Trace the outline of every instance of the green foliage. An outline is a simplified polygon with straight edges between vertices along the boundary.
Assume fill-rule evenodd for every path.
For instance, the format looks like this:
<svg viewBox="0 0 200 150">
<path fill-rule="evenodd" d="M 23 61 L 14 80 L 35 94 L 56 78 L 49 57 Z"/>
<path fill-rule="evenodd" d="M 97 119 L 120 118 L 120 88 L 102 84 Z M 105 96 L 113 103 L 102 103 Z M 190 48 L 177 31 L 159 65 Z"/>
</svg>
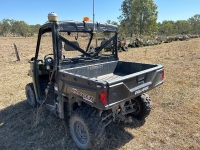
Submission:
<svg viewBox="0 0 200 150">
<path fill-rule="evenodd" d="M 120 16 L 119 17 L 120 22 L 125 21 L 126 21 L 130 20 L 131 14 L 130 16 L 132 4 L 133 0 L 124 0 L 122 3 L 121 7 L 122 15 Z"/>
<path fill-rule="evenodd" d="M 122 13 L 118 18 L 120 22 L 119 28 L 119 32 L 124 36 L 132 36 L 132 34 L 139 35 L 137 34 L 150 35 L 153 33 L 170 36 L 170 35 L 181 34 L 199 34 L 200 36 L 200 14 L 195 15 L 187 20 L 182 20 L 174 21 L 166 20 L 161 23 L 156 23 L 158 14 L 157 7 L 153 0 L 125 0 L 122 2 L 121 9 Z"/>
<path fill-rule="evenodd" d="M 153 0 L 134 0 L 132 4 L 131 11 L 131 23 L 134 27 L 135 28 L 134 33 L 136 34 L 140 34 L 151 33 L 155 31 L 156 30 L 157 22 L 156 24 L 158 12 L 157 11 L 157 7 Z"/>
<path fill-rule="evenodd" d="M 106 23 L 118 26 L 119 25 L 118 22 L 109 20 L 107 20 Z"/>
<path fill-rule="evenodd" d="M 189 34 L 192 27 L 188 21 L 184 20 L 180 20 L 176 22 L 177 30 L 177 34 Z"/>
<path fill-rule="evenodd" d="M 185 20 L 179 20 L 175 22 L 173 21 L 163 21 L 163 22 L 158 24 L 158 28 L 159 34 L 163 35 L 167 35 L 168 36 L 178 34 L 178 35 L 181 34 L 179 35 L 189 34 L 193 34 L 192 31 L 193 30 L 193 26 L 191 25 L 189 21 Z"/>
<path fill-rule="evenodd" d="M 134 28 L 131 21 L 131 9 L 133 0 L 125 0 L 122 2 L 121 9 L 122 13 L 118 18 L 120 22 L 119 32 L 124 35 L 128 35 L 128 37 L 130 33 L 132 36 L 133 28 Z"/>
<path fill-rule="evenodd" d="M 126 31 L 124 32 L 129 32 L 137 34 L 151 34 L 151 33 L 156 31 L 157 29 L 157 22 L 156 24 L 158 14 L 157 7 L 153 0 L 124 0 L 121 6 L 122 14 L 119 18 L 122 28 Z"/>
<path fill-rule="evenodd" d="M 197 14 L 192 17 L 188 19 L 188 21 L 192 27 L 192 31 L 191 29 L 192 34 L 196 34 L 200 35 L 200 14 Z"/>
<path fill-rule="evenodd" d="M 2 34 L 3 36 L 7 36 L 9 33 L 11 29 L 11 20 L 7 19 L 3 19 L 1 22 L 1 28 Z"/>
<path fill-rule="evenodd" d="M 37 24 L 32 27 L 33 29 L 32 28 L 33 33 L 38 33 L 39 29 L 41 26 L 40 24 Z"/>
<path fill-rule="evenodd" d="M 14 35 L 26 37 L 32 35 L 31 31 L 31 27 L 23 21 L 15 21 L 13 24 L 12 28 L 12 32 Z"/>
<path fill-rule="evenodd" d="M 2 22 L 0 22 L 0 35 L 4 34 L 2 32 Z"/>
<path fill-rule="evenodd" d="M 169 35 L 167 36 L 175 34 L 177 30 L 177 29 L 176 25 L 174 21 L 163 21 L 161 25 L 161 23 L 158 24 L 158 28 L 160 28 L 158 30 L 160 34 Z"/>
<path fill-rule="evenodd" d="M 38 24 L 34 26 L 34 25 L 31 26 L 26 23 L 27 22 L 22 21 L 18 21 L 11 19 L 2 19 L 4 20 L 0 21 L 0 37 L 1 35 L 4 36 L 12 35 L 15 36 L 21 36 L 25 37 L 34 35 L 34 33 L 38 33 L 38 32 L 40 25 Z"/>
</svg>

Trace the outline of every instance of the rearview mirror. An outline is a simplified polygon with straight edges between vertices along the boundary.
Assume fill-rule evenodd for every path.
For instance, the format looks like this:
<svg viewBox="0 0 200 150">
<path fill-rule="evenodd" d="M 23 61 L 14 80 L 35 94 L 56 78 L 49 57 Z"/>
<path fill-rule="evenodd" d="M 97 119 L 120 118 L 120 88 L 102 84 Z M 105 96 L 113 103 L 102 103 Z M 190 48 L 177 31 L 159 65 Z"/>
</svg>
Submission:
<svg viewBox="0 0 200 150">
<path fill-rule="evenodd" d="M 74 45 L 74 47 L 71 46 L 67 43 L 64 44 L 64 48 L 66 51 L 75 51 L 75 50 L 79 50 L 77 48 L 79 48 L 80 46 L 79 46 L 79 43 L 77 41 L 70 41 L 71 44 Z M 76 47 L 78 47 L 76 48 Z"/>
</svg>

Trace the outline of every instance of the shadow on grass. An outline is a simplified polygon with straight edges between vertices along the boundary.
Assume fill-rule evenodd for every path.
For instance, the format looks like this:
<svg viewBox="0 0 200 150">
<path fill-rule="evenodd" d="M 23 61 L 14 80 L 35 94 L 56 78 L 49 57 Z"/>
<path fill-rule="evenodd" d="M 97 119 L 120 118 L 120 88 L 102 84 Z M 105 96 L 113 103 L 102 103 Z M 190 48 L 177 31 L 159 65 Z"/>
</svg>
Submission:
<svg viewBox="0 0 200 150">
<path fill-rule="evenodd" d="M 33 149 L 42 150 L 77 150 L 71 138 L 69 133 L 68 126 L 65 121 L 55 117 L 54 115 L 50 113 L 44 108 L 32 108 L 28 105 L 26 101 L 23 101 L 15 105 L 10 106 L 0 111 L 0 149 L 2 150 L 6 149 L 25 150 L 29 149 L 29 150 Z M 126 131 L 125 131 L 124 127 L 129 127 L 134 128 L 139 126 L 132 125 L 132 126 L 124 124 L 118 123 L 111 123 L 106 129 L 106 140 L 103 149 L 108 150 L 112 150 L 120 148 L 134 138 L 134 136 Z"/>
</svg>

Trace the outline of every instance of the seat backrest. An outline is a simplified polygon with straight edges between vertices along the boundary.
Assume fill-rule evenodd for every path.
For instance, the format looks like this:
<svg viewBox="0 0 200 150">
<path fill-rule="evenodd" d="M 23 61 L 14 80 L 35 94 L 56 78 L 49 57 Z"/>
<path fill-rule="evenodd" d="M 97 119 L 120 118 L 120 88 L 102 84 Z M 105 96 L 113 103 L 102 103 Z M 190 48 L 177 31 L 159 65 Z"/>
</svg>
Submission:
<svg viewBox="0 0 200 150">
<path fill-rule="evenodd" d="M 107 49 L 111 49 L 112 47 L 111 41 L 110 43 L 103 48 Z M 101 42 L 101 46 L 105 44 L 108 40 L 104 40 Z"/>
<path fill-rule="evenodd" d="M 64 49 L 67 51 L 74 51 L 78 49 L 74 49 L 76 48 L 70 46 L 69 44 L 65 43 L 64 45 Z M 80 47 L 79 43 L 76 41 L 70 41 L 70 43 L 71 43 L 77 47 Z"/>
</svg>

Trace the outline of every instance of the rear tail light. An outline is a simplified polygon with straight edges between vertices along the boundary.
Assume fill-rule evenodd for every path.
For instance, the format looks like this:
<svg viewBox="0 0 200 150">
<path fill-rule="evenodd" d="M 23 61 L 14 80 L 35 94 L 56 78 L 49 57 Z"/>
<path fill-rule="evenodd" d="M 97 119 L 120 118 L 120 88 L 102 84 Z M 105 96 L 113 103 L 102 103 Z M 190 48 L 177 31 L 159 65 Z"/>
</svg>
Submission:
<svg viewBox="0 0 200 150">
<path fill-rule="evenodd" d="M 162 72 L 162 80 L 164 80 L 164 69 Z"/>
<path fill-rule="evenodd" d="M 101 102 L 105 105 L 107 104 L 107 94 L 108 96 L 107 91 L 104 91 L 100 93 L 99 98 Z"/>
</svg>

